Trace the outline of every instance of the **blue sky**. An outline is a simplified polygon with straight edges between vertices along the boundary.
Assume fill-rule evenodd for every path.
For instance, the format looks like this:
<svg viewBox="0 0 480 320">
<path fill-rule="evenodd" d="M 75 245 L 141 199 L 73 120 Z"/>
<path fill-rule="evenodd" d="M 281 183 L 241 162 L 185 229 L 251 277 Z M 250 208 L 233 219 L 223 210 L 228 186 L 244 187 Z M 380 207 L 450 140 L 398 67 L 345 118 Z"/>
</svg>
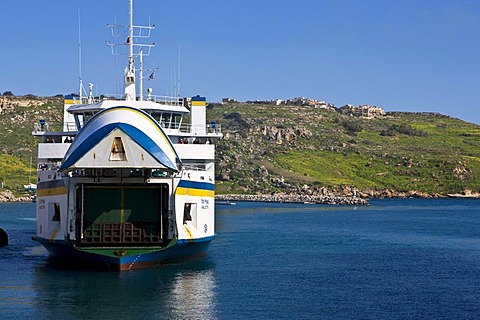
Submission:
<svg viewBox="0 0 480 320">
<path fill-rule="evenodd" d="M 172 94 L 174 73 L 180 56 L 180 92 L 182 96 L 203 95 L 210 101 L 219 101 L 226 96 L 242 101 L 260 99 L 285 99 L 301 96 L 328 101 L 339 107 L 348 103 L 377 105 L 388 111 L 422 111 L 437 112 L 480 124 L 480 1 L 406 0 L 241 0 L 135 0 L 134 5 L 134 24 L 148 24 L 149 20 L 156 25 L 152 40 L 156 45 L 151 56 L 145 59 L 145 66 L 160 68 L 154 80 L 145 84 L 154 88 L 154 94 Z M 107 24 L 128 22 L 128 0 L 50 0 L 46 1 L 4 0 L 2 4 L 0 71 L 0 92 L 11 91 L 17 95 L 29 94 L 44 95 L 66 94 L 78 91 L 78 9 L 81 15 L 82 75 L 85 83 L 93 82 L 95 94 L 110 94 L 120 91 L 125 60 L 113 56 L 104 42 L 111 39 Z"/>
</svg>

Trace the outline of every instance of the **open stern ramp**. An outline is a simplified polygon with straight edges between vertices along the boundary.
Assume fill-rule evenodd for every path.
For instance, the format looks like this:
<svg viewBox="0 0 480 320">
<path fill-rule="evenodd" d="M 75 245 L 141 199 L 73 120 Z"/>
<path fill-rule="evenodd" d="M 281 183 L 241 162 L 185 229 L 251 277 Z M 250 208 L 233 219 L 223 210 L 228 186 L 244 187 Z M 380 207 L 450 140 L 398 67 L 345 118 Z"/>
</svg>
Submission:
<svg viewBox="0 0 480 320">
<path fill-rule="evenodd" d="M 82 246 L 120 247 L 137 246 L 152 246 L 163 245 L 174 237 L 168 232 L 173 228 L 169 213 L 169 186 L 165 184 L 131 186 L 99 185 L 94 185 L 83 185 L 81 189 L 77 189 L 77 199 L 83 199 L 81 204 L 77 205 L 81 219 L 77 226 L 77 245 Z"/>
</svg>

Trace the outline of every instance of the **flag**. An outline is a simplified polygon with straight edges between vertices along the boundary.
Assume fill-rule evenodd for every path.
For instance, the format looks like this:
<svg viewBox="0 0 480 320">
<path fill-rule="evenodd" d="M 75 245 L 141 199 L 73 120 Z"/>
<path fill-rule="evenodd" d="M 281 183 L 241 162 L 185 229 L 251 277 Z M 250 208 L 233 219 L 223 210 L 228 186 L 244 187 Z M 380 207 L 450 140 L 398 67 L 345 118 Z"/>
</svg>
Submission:
<svg viewBox="0 0 480 320">
<path fill-rule="evenodd" d="M 154 74 L 156 73 L 153 72 L 149 75 L 148 80 L 153 80 L 154 78 Z"/>
</svg>

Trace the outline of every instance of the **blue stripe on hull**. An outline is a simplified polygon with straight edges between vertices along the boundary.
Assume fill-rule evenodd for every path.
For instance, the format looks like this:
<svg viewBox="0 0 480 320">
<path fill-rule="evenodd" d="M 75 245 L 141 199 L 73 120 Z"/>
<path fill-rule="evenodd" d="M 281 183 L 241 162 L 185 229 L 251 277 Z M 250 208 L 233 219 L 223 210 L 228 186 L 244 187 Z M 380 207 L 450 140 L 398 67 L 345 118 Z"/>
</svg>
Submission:
<svg viewBox="0 0 480 320">
<path fill-rule="evenodd" d="M 53 181 L 48 181 L 38 182 L 37 187 L 39 189 L 44 189 L 61 187 L 65 187 L 64 181 L 62 180 L 51 180 Z"/>
<path fill-rule="evenodd" d="M 187 180 L 180 180 L 178 187 L 196 189 L 200 189 L 214 191 L 214 187 L 215 187 L 213 183 L 200 182 Z"/>
<path fill-rule="evenodd" d="M 112 257 L 80 250 L 74 247 L 66 241 L 56 240 L 49 240 L 33 236 L 33 240 L 40 242 L 49 252 L 56 261 L 62 264 L 66 264 L 81 268 L 82 267 L 98 269 L 106 269 L 110 270 L 123 271 L 148 267 L 157 266 L 168 262 L 174 260 L 186 259 L 201 255 L 205 253 L 213 237 L 194 240 L 179 240 L 176 245 L 156 251 L 123 257 Z"/>
</svg>

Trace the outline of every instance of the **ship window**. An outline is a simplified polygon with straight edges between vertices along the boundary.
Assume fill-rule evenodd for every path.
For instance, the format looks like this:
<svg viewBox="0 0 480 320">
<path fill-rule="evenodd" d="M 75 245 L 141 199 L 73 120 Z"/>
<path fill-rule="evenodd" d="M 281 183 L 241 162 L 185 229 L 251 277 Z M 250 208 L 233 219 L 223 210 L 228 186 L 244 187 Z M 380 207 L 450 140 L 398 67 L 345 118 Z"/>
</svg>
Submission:
<svg viewBox="0 0 480 320">
<path fill-rule="evenodd" d="M 127 161 L 124 146 L 121 137 L 115 137 L 113 142 L 112 145 L 111 153 L 109 159 L 111 161 Z"/>
<path fill-rule="evenodd" d="M 152 169 L 151 173 L 151 177 L 157 178 L 160 177 L 167 177 L 167 172 L 160 169 Z"/>
<path fill-rule="evenodd" d="M 77 128 L 79 131 L 82 127 L 84 123 L 84 118 L 83 114 L 75 114 L 74 117 L 75 117 L 75 121 L 77 126 Z"/>
<path fill-rule="evenodd" d="M 51 216 L 51 221 L 60 221 L 60 204 L 58 203 L 50 203 L 49 206 L 49 216 Z"/>
<path fill-rule="evenodd" d="M 84 120 L 85 122 L 89 120 L 93 115 L 93 112 L 86 112 L 84 115 L 85 120 Z"/>
<path fill-rule="evenodd" d="M 163 113 L 161 116 L 161 126 L 164 128 L 170 128 L 171 118 L 171 113 Z"/>
<path fill-rule="evenodd" d="M 184 214 L 183 221 L 184 225 L 187 221 L 191 221 L 192 219 L 190 211 L 191 211 L 191 203 L 185 203 L 184 210 Z"/>
<path fill-rule="evenodd" d="M 162 121 L 161 120 L 161 113 L 157 112 L 152 112 L 152 114 L 151 114 L 154 119 L 158 122 Z"/>
<path fill-rule="evenodd" d="M 189 221 L 190 221 L 196 229 L 197 225 L 197 204 L 195 203 L 185 203 L 184 207 L 183 224 L 185 224 Z"/>
<path fill-rule="evenodd" d="M 181 114 L 173 114 L 172 128 L 174 129 L 178 129 L 179 128 L 181 124 L 182 116 Z"/>
</svg>

